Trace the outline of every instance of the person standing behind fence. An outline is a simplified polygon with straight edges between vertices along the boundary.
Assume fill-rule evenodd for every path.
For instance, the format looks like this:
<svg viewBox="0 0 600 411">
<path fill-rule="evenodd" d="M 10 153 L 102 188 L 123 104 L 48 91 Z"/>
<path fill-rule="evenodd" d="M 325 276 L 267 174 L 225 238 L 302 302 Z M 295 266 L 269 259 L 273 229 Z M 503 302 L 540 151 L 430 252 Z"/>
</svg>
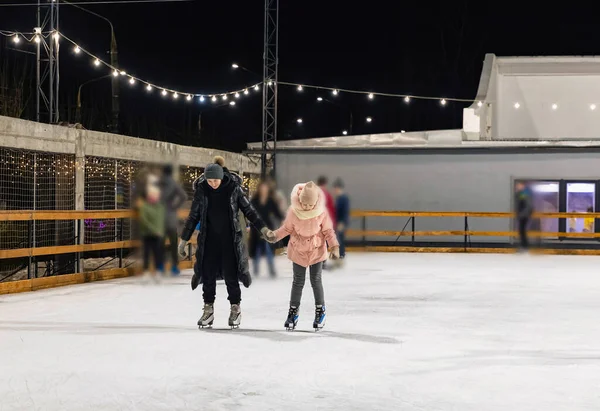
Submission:
<svg viewBox="0 0 600 411">
<path fill-rule="evenodd" d="M 350 201 L 344 190 L 344 184 L 342 180 L 338 178 L 334 183 L 334 194 L 336 198 L 336 208 L 337 226 L 336 228 L 338 241 L 340 244 L 340 263 L 345 257 L 345 234 L 350 222 Z"/>
<path fill-rule="evenodd" d="M 254 208 L 267 226 L 271 230 L 275 228 L 276 223 L 283 221 L 284 217 L 273 197 L 273 194 L 267 182 L 261 182 L 258 186 L 257 190 L 252 198 L 251 202 Z M 250 231 L 249 248 L 249 254 L 254 262 L 254 275 L 258 277 L 261 257 L 265 256 L 267 260 L 270 275 L 273 279 L 276 275 L 274 264 L 274 253 L 271 245 L 263 238 L 259 234 L 256 230 Z"/>
<path fill-rule="evenodd" d="M 141 201 L 139 209 L 139 224 L 143 247 L 143 267 L 145 279 L 150 279 L 151 275 L 149 271 L 150 267 L 150 259 L 153 258 L 154 268 L 154 279 L 158 281 L 157 271 L 164 267 L 163 258 L 163 240 L 165 232 L 165 208 L 160 199 L 161 193 L 156 176 L 150 175 L 148 179 L 145 190 L 145 196 Z"/>
<path fill-rule="evenodd" d="M 163 174 L 160 182 L 161 190 L 161 199 L 165 209 L 165 240 L 169 240 L 169 245 L 165 252 L 165 257 L 164 259 L 165 263 L 169 254 L 172 264 L 171 271 L 172 275 L 179 275 L 180 271 L 178 267 L 178 222 L 177 211 L 187 200 L 187 195 L 181 186 L 177 183 L 173 177 L 173 168 L 170 164 L 163 167 Z"/>
<path fill-rule="evenodd" d="M 520 247 L 522 251 L 526 251 L 529 247 L 529 243 L 527 235 L 527 231 L 530 219 L 533 213 L 533 202 L 531 189 L 521 182 L 516 183 L 515 207 L 515 211 L 517 219 L 520 239 Z"/>
</svg>

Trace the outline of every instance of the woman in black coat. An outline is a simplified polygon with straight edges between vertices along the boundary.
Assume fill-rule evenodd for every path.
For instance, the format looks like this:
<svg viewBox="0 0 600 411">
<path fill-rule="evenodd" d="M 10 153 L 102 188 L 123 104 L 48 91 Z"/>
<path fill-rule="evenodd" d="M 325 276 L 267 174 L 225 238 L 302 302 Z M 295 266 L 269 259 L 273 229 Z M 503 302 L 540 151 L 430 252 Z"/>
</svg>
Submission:
<svg viewBox="0 0 600 411">
<path fill-rule="evenodd" d="M 256 192 L 251 200 L 252 205 L 268 228 L 273 229 L 277 228 L 275 222 L 279 222 L 283 221 L 284 217 L 274 198 L 273 194 L 267 182 L 261 182 L 258 186 Z M 272 246 L 255 231 L 251 231 L 249 241 L 249 254 L 254 263 L 254 272 L 255 276 L 259 276 L 259 268 L 261 257 L 265 256 L 267 260 L 269 271 L 272 278 L 276 276 L 274 265 L 274 254 Z"/>
<path fill-rule="evenodd" d="M 194 290 L 201 282 L 203 286 L 204 312 L 198 323 L 199 327 L 211 326 L 214 320 L 214 304 L 216 293 L 216 280 L 225 279 L 231 308 L 229 323 L 230 327 L 238 327 L 241 321 L 240 303 L 241 299 L 240 280 L 247 289 L 251 283 L 247 252 L 243 239 L 243 228 L 238 218 L 240 210 L 256 229 L 266 232 L 267 228 L 241 189 L 242 179 L 224 167 L 224 158 L 216 157 L 214 162 L 206 167 L 203 175 L 194 182 L 194 199 L 181 236 L 179 251 L 182 256 L 186 257 L 186 246 L 199 222 L 199 230 L 194 273 L 191 286 Z"/>
</svg>

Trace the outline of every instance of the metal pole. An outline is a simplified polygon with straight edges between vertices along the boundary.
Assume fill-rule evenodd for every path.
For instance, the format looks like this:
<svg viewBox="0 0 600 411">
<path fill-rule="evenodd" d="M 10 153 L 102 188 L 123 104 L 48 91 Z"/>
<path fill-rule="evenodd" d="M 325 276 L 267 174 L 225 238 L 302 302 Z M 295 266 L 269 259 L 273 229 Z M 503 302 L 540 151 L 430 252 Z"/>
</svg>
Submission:
<svg viewBox="0 0 600 411">
<path fill-rule="evenodd" d="M 119 100 L 119 81 L 117 77 L 113 76 L 111 81 L 112 101 L 112 118 L 111 131 L 114 133 L 119 133 L 119 115 L 120 111 Z M 116 39 L 113 27 L 111 23 L 111 48 L 110 52 L 111 60 L 111 64 L 116 70 L 118 67 L 118 56 Z"/>
<path fill-rule="evenodd" d="M 34 167 L 33 188 L 33 210 L 35 211 L 37 208 L 37 174 L 37 153 L 34 152 L 33 157 L 34 155 Z M 37 246 L 36 245 L 36 222 L 34 219 L 33 224 L 33 247 Z"/>
<path fill-rule="evenodd" d="M 414 247 L 415 239 L 415 233 L 414 235 L 415 229 L 415 219 L 414 215 L 411 219 L 412 221 L 411 225 L 412 235 L 412 244 Z"/>
<path fill-rule="evenodd" d="M 28 247 L 30 250 L 28 260 L 28 267 L 27 271 L 28 275 L 28 279 L 32 279 L 32 254 L 31 250 L 32 246 L 32 220 L 29 220 L 28 223 L 28 234 L 27 232 L 28 238 Z"/>
</svg>

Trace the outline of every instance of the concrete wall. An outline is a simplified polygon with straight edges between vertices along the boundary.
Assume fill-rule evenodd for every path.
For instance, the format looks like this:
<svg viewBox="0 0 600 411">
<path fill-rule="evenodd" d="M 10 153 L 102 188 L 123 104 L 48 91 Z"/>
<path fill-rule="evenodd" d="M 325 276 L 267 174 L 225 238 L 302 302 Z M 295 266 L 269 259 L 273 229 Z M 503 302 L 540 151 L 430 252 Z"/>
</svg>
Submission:
<svg viewBox="0 0 600 411">
<path fill-rule="evenodd" d="M 255 173 L 260 173 L 260 165 L 252 162 L 244 155 L 209 149 L 190 147 L 144 139 L 112 134 L 51 125 L 0 116 L 0 146 L 46 152 L 77 154 L 77 158 L 85 156 L 95 156 L 127 160 L 162 163 L 173 162 L 177 164 L 198 167 L 203 167 L 211 161 L 216 154 L 224 157 L 229 168 L 240 172 Z"/>
<path fill-rule="evenodd" d="M 278 153 L 278 178 L 281 188 L 289 192 L 295 183 L 318 179 L 318 175 L 327 175 L 332 181 L 337 177 L 344 179 L 354 209 L 425 211 L 489 211 L 510 212 L 512 207 L 512 180 L 520 178 L 558 179 L 600 179 L 598 168 L 600 152 L 583 153 L 556 153 L 504 154 L 500 153 L 478 154 L 455 153 L 415 154 L 410 152 L 389 154 L 347 153 Z M 429 218 L 416 220 L 416 230 L 463 230 L 464 220 L 460 218 Z M 470 219 L 470 229 L 477 231 L 511 231 L 511 222 L 505 219 Z M 407 218 L 368 218 L 368 229 L 402 230 Z M 509 241 L 505 238 L 480 237 L 471 241 Z M 461 241 L 462 238 L 440 237 L 419 240 L 436 240 Z M 356 220 L 353 228 L 361 228 Z"/>
</svg>

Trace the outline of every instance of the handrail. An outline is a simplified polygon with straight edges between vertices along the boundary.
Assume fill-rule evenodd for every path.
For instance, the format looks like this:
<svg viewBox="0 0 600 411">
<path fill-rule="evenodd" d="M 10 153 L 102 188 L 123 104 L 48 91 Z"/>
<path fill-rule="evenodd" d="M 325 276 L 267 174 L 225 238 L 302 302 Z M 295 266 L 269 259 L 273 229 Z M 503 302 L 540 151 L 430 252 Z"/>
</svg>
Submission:
<svg viewBox="0 0 600 411">
<path fill-rule="evenodd" d="M 441 211 L 425 212 L 403 211 L 382 211 L 360 210 L 353 210 L 350 217 L 467 217 L 490 218 L 512 218 L 516 215 L 511 212 L 468 212 L 464 211 L 458 212 L 445 212 Z M 544 213 L 534 213 L 531 218 L 600 218 L 600 213 L 565 213 L 567 212 L 557 213 L 546 212 Z"/>
</svg>

